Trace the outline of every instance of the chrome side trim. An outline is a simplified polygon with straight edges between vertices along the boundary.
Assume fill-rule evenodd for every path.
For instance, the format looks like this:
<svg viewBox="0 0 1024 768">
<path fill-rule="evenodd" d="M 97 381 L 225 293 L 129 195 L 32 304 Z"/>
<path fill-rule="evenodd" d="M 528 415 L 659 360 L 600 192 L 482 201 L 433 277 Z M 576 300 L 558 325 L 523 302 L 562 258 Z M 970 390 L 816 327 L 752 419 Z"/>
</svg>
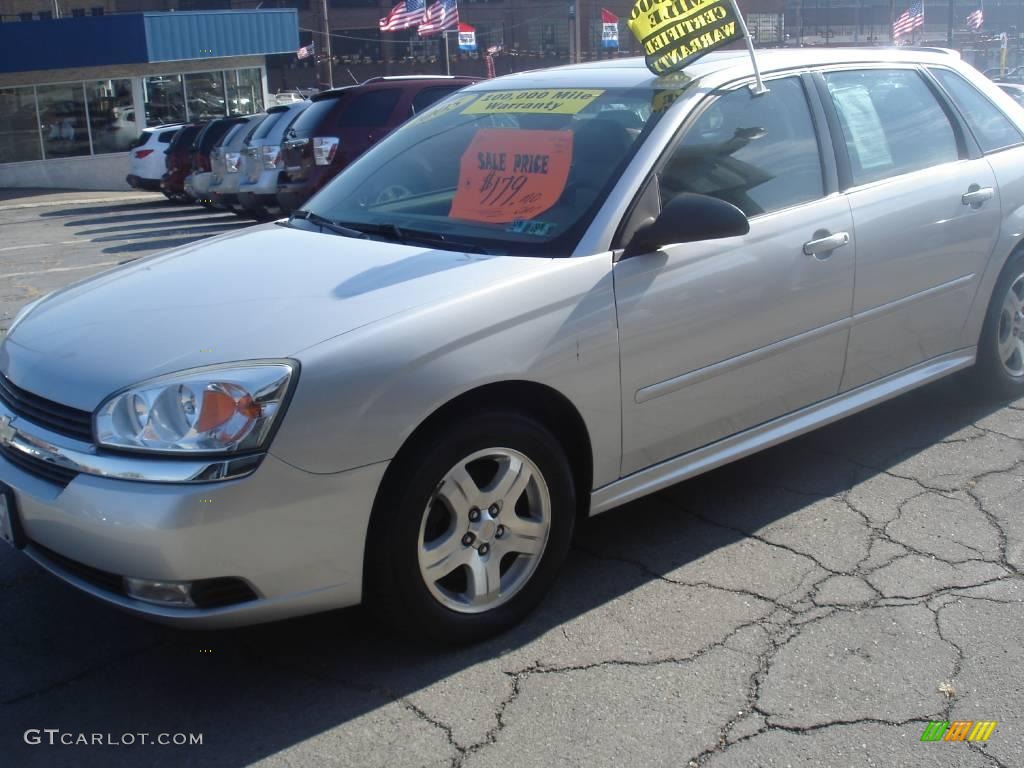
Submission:
<svg viewBox="0 0 1024 768">
<path fill-rule="evenodd" d="M 594 490 L 591 495 L 590 516 L 595 515 L 672 485 L 845 417 L 969 366 L 975 362 L 976 348 L 970 347 L 947 354 L 753 428 L 640 471 Z"/>
<path fill-rule="evenodd" d="M 972 273 L 947 282 L 878 306 L 861 311 L 853 316 L 854 324 L 901 309 L 907 305 L 969 284 L 975 279 L 976 275 Z"/>
<path fill-rule="evenodd" d="M 639 389 L 635 394 L 635 402 L 640 404 L 722 374 L 732 369 L 755 363 L 793 348 L 831 334 L 849 329 L 853 323 L 853 318 L 847 317 L 751 351 Z"/>
<path fill-rule="evenodd" d="M 0 445 L 34 459 L 78 473 L 115 479 L 157 483 L 199 483 L 240 478 L 252 473 L 260 464 L 265 454 L 249 455 L 226 459 L 183 459 L 105 454 L 98 453 L 93 445 L 62 436 L 33 424 L 14 414 L 0 402 Z"/>
</svg>

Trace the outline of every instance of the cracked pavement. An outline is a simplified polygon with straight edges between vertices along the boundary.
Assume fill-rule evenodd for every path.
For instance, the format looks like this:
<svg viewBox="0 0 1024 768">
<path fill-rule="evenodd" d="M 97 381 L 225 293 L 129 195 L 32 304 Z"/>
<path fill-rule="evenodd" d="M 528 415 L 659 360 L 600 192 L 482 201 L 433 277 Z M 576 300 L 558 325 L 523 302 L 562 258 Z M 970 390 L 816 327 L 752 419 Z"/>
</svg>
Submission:
<svg viewBox="0 0 1024 768">
<path fill-rule="evenodd" d="M 1007 768 L 1024 764 L 1024 579 L 1024 400 L 1009 404 L 978 401 L 962 377 L 954 377 L 587 522 L 556 587 L 528 622 L 495 640 L 469 648 L 438 648 L 387 633 L 359 608 L 231 632 L 187 633 L 149 625 L 99 604 L 54 580 L 17 553 L 0 550 L 0 747 L 9 765 L 336 766 L 589 766 L 947 766 Z M 0 252 L 5 317 L 35 293 L 72 280 L 110 259 L 101 244 L 83 242 Z M 203 746 L 28 746 L 21 736 L 27 728 L 57 728 L 70 733 L 202 732 Z M 39 240 L 39 224 L 78 227 L 85 216 L 69 205 L 4 211 L 0 202 L 0 226 L 8 246 Z M 919 736 L 929 720 L 998 720 L 987 743 L 922 743 Z M 136 226 L 198 212 L 145 202 L 114 206 Z"/>
</svg>

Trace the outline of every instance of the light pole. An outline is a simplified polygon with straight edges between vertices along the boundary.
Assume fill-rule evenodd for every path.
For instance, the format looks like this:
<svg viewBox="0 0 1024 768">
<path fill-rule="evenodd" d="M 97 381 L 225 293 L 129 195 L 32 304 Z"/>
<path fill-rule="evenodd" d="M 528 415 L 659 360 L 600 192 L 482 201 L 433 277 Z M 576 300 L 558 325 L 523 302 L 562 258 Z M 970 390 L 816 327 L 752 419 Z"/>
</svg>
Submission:
<svg viewBox="0 0 1024 768">
<path fill-rule="evenodd" d="M 333 89 L 333 74 L 328 5 L 327 0 L 322 0 L 322 36 L 323 40 L 322 53 L 324 57 L 322 63 L 320 79 L 321 83 L 326 82 L 329 89 Z"/>
</svg>

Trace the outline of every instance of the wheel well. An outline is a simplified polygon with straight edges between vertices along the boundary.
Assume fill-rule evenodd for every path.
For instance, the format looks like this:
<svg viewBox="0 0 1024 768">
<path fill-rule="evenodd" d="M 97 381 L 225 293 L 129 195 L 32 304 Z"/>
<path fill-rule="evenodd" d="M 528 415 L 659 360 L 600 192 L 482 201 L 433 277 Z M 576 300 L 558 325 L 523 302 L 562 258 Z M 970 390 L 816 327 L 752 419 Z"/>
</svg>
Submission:
<svg viewBox="0 0 1024 768">
<path fill-rule="evenodd" d="M 573 475 L 577 500 L 577 515 L 585 518 L 589 513 L 589 500 L 593 474 L 593 453 L 587 428 L 576 407 L 562 394 L 550 387 L 535 382 L 515 380 L 488 384 L 464 393 L 447 402 L 425 419 L 408 437 L 392 461 L 381 485 L 388 482 L 391 467 L 399 467 L 403 458 L 417 449 L 420 443 L 443 428 L 453 418 L 464 418 L 466 414 L 488 410 L 513 411 L 531 416 L 547 427 L 565 450 Z"/>
</svg>

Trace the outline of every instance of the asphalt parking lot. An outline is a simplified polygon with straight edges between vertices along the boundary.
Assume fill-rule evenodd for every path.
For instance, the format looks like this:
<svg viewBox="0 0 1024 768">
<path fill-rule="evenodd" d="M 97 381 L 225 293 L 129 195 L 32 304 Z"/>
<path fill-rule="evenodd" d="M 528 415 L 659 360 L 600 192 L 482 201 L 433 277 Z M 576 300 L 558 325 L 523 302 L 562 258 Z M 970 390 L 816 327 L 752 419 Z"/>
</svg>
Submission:
<svg viewBox="0 0 1024 768">
<path fill-rule="evenodd" d="M 11 766 L 465 766 L 741 766 L 958 766 L 1024 766 L 1024 402 L 987 404 L 974 398 L 962 378 L 953 378 L 590 521 L 583 527 L 557 587 L 525 625 L 486 644 L 460 649 L 437 648 L 383 631 L 360 609 L 228 632 L 190 633 L 156 627 L 114 611 L 66 587 L 11 550 L 0 550 L 0 755 Z M 156 196 L 0 198 L 0 330 L 31 298 L 127 260 L 248 225 L 233 215 L 168 204 Z M 921 742 L 928 721 L 998 721 L 987 742 Z M 127 744 L 126 734 L 202 734 L 202 745 Z M 60 734 L 101 734 L 114 744 L 61 745 Z M 39 744 L 25 743 L 28 729 L 40 730 Z M 42 729 L 60 729 L 54 745 Z"/>
</svg>

